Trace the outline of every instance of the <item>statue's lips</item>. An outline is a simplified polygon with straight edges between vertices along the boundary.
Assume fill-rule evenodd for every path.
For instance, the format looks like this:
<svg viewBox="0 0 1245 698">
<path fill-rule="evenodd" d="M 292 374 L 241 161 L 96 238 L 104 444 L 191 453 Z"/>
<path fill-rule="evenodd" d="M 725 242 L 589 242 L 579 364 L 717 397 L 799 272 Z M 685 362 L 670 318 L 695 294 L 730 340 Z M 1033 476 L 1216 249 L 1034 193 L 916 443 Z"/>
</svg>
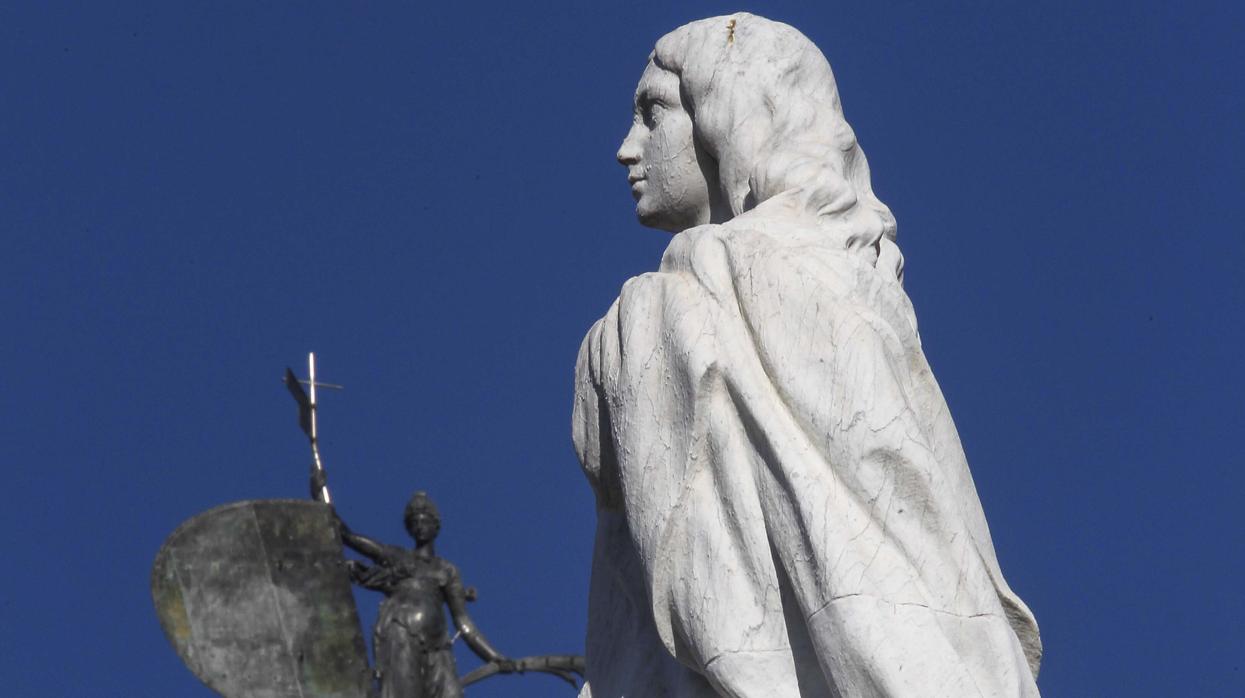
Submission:
<svg viewBox="0 0 1245 698">
<path fill-rule="evenodd" d="M 631 191 L 634 198 L 638 199 L 641 195 L 644 181 L 645 181 L 643 177 L 639 177 L 637 178 L 628 178 L 628 181 L 631 187 Z"/>
</svg>

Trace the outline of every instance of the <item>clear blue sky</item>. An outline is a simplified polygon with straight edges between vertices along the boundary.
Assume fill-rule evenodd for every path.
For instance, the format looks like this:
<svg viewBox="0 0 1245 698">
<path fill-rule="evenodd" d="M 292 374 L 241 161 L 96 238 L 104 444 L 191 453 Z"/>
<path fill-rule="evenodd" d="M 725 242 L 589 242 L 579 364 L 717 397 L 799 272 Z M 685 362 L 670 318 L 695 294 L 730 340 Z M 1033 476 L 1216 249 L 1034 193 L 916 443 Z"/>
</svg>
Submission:
<svg viewBox="0 0 1245 698">
<path fill-rule="evenodd" d="M 683 22 L 740 8 L 712 2 L 407 3 L 29 3 L 0 6 L 0 318 L 0 407 L 6 560 L 0 607 L 0 688 L 9 696 L 208 696 L 163 639 L 148 592 L 149 566 L 164 537 L 185 518 L 216 505 L 245 498 L 304 497 L 307 455 L 280 372 L 318 351 L 323 378 L 348 387 L 323 399 L 324 452 L 339 510 L 355 529 L 399 544 L 402 508 L 412 489 L 427 489 L 441 505 L 445 526 L 439 549 L 481 593 L 474 616 L 504 652 L 581 651 L 594 510 L 568 440 L 572 370 L 580 338 L 629 276 L 654 268 L 669 236 L 639 227 L 615 149 L 629 125 L 631 92 L 654 40 Z M 1242 524 L 1242 311 L 1245 16 L 1239 3 L 770 3 L 747 9 L 796 25 L 822 47 L 835 69 L 846 111 L 873 166 L 875 191 L 894 211 L 926 350 L 957 419 L 1008 580 L 1036 611 L 1048 651 L 1040 684 L 1047 696 L 1243 696 L 1245 528 Z M 492 678 L 467 696 L 572 696 L 549 678 Z M 361 596 L 369 629 L 378 597 Z"/>
</svg>

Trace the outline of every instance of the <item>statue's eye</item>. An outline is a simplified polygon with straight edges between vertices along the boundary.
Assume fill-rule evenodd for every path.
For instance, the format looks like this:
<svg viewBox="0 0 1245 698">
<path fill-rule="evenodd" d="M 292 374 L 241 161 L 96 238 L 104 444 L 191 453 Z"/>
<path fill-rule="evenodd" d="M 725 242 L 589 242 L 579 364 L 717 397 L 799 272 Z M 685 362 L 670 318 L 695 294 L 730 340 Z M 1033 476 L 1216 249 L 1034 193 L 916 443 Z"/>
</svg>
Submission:
<svg viewBox="0 0 1245 698">
<path fill-rule="evenodd" d="M 660 102 L 650 101 L 643 105 L 642 114 L 645 125 L 651 129 L 655 127 L 660 120 L 664 107 Z"/>
<path fill-rule="evenodd" d="M 652 130 L 661 119 L 662 114 L 666 107 L 662 102 L 651 95 L 647 94 L 642 94 L 637 102 L 637 107 L 638 115 L 646 127 Z"/>
</svg>

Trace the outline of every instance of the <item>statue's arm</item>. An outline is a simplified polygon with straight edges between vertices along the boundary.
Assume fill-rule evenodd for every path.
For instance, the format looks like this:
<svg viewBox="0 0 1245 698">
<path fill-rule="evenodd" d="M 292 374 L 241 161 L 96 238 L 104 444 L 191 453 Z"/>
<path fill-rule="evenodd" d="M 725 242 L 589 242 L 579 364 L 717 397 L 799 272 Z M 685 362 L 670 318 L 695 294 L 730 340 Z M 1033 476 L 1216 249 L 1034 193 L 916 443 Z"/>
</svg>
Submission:
<svg viewBox="0 0 1245 698">
<path fill-rule="evenodd" d="M 595 494 L 599 508 L 614 511 L 622 509 L 621 485 L 618 479 L 618 469 L 611 429 L 610 413 L 602 379 L 607 370 L 602 364 L 609 363 L 616 354 L 608 348 L 618 345 L 616 338 L 607 337 L 607 333 L 618 325 L 619 302 L 615 302 L 605 317 L 593 326 L 581 344 L 575 371 L 575 395 L 572 413 L 572 439 L 577 456 Z"/>
<path fill-rule="evenodd" d="M 391 558 L 387 551 L 388 546 L 384 544 L 352 531 L 338 515 L 337 519 L 343 544 L 362 555 L 376 562 L 383 562 Z"/>
<path fill-rule="evenodd" d="M 356 533 L 352 531 L 340 516 L 336 509 L 330 505 L 332 512 L 337 524 L 343 544 L 361 554 L 377 562 L 383 562 L 391 557 L 386 550 L 387 546 L 374 540 Z M 312 498 L 317 501 L 321 501 L 317 495 L 323 491 L 326 484 L 326 477 L 324 471 L 317 468 L 313 464 L 310 475 L 310 488 Z"/>
<path fill-rule="evenodd" d="M 503 667 L 502 671 L 513 670 L 510 666 L 513 662 L 494 647 L 479 630 L 466 609 L 467 594 L 456 568 L 447 563 L 449 570 L 449 579 L 445 588 L 446 601 L 455 625 L 462 638 L 477 656 L 486 662 L 495 662 Z"/>
</svg>

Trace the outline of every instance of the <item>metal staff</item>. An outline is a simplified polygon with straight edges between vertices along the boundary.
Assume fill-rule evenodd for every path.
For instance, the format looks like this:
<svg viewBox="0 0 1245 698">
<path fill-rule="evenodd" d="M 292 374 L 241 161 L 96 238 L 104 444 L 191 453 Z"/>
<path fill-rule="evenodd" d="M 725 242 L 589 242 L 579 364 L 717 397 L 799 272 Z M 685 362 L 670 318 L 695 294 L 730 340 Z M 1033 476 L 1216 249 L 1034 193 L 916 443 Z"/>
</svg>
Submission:
<svg viewBox="0 0 1245 698">
<path fill-rule="evenodd" d="M 309 438 L 313 459 L 314 481 L 319 483 L 318 490 L 312 493 L 315 500 L 331 505 L 331 497 L 325 480 L 326 476 L 318 447 L 316 412 L 316 387 L 343 389 L 341 385 L 316 382 L 314 353 L 308 353 L 308 380 L 297 379 L 293 371 L 287 367 L 284 378 L 286 387 L 299 405 L 299 426 Z M 308 385 L 308 391 L 304 392 L 300 384 Z"/>
<path fill-rule="evenodd" d="M 540 655 L 526 657 L 512 661 L 513 666 L 508 668 L 504 673 L 515 673 L 538 672 L 550 674 L 560 678 L 576 688 L 580 688 L 576 676 L 582 677 L 585 670 L 584 657 L 568 655 Z M 495 661 L 484 664 L 461 678 L 460 682 L 464 687 L 499 673 L 503 673 L 502 665 Z"/>
</svg>

